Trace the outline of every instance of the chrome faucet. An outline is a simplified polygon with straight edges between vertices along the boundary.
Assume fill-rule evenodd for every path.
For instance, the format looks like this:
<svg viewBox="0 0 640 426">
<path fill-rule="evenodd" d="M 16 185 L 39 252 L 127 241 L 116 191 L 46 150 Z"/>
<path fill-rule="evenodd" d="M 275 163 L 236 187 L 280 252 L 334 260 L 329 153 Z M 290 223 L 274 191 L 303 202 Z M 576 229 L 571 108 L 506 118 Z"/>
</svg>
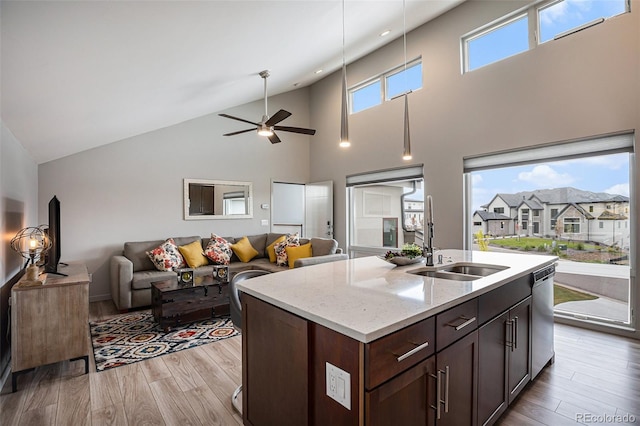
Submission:
<svg viewBox="0 0 640 426">
<path fill-rule="evenodd" d="M 434 230 L 433 217 L 432 199 L 431 195 L 427 195 L 426 200 L 426 213 L 425 230 L 423 244 L 423 255 L 426 260 L 426 266 L 434 266 L 433 255 L 433 228 Z"/>
</svg>

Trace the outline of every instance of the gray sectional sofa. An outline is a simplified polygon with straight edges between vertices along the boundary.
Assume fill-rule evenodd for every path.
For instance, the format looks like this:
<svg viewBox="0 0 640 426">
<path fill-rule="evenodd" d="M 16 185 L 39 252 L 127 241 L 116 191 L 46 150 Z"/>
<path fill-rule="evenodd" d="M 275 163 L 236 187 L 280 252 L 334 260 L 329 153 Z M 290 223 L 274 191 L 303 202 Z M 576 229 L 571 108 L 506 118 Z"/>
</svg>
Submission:
<svg viewBox="0 0 640 426">
<path fill-rule="evenodd" d="M 149 306 L 151 302 L 151 283 L 176 276 L 175 272 L 158 271 L 145 253 L 161 245 L 166 240 L 154 240 L 156 241 L 125 242 L 122 255 L 113 256 L 110 263 L 110 278 L 111 294 L 117 309 L 121 310 Z M 229 269 L 230 275 L 246 270 L 258 269 L 276 272 L 289 269 L 270 262 L 266 247 L 284 234 L 270 233 L 247 236 L 253 247 L 258 251 L 258 255 L 249 262 L 241 262 L 235 254 L 231 258 Z M 300 245 L 311 242 L 312 250 L 312 257 L 297 259 L 294 264 L 296 268 L 310 265 L 347 259 L 348 257 L 337 245 L 337 241 L 332 239 L 316 238 L 306 239 L 301 237 Z M 189 237 L 174 237 L 175 245 L 182 246 L 200 239 L 203 247 L 207 246 L 209 239 L 197 236 Z M 194 270 L 195 276 L 211 275 L 213 271 L 213 262 L 208 265 L 199 267 Z M 234 243 L 243 237 L 224 237 L 229 243 Z"/>
</svg>

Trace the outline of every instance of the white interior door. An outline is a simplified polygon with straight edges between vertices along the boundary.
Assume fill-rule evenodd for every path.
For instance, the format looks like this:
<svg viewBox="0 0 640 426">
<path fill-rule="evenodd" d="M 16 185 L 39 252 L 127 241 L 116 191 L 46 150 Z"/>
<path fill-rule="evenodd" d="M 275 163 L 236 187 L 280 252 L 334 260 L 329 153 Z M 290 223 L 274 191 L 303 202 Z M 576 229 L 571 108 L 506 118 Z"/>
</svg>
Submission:
<svg viewBox="0 0 640 426">
<path fill-rule="evenodd" d="M 316 237 L 329 238 L 333 238 L 333 181 L 324 181 L 326 182 L 309 183 L 305 185 L 305 220 L 304 233 L 306 238 Z"/>
<path fill-rule="evenodd" d="M 298 232 L 301 236 L 305 237 L 305 184 L 281 182 L 272 182 L 272 208 L 271 231 L 278 233 L 293 233 Z"/>
</svg>

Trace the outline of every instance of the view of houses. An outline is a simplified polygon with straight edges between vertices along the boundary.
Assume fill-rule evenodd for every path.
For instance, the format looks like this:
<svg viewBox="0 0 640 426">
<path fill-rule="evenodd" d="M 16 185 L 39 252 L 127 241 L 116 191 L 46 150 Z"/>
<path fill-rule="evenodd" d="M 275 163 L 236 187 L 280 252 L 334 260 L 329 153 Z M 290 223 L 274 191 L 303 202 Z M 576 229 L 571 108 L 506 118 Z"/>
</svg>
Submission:
<svg viewBox="0 0 640 426">
<path fill-rule="evenodd" d="M 481 230 L 485 235 L 498 236 L 518 235 L 523 236 L 555 237 L 566 240 L 575 240 L 598 243 L 608 246 L 616 246 L 621 249 L 628 249 L 630 241 L 629 208 L 629 197 L 613 194 L 592 192 L 569 187 L 535 190 L 513 193 L 497 193 L 489 203 L 473 213 L 473 230 L 474 234 Z"/>
</svg>

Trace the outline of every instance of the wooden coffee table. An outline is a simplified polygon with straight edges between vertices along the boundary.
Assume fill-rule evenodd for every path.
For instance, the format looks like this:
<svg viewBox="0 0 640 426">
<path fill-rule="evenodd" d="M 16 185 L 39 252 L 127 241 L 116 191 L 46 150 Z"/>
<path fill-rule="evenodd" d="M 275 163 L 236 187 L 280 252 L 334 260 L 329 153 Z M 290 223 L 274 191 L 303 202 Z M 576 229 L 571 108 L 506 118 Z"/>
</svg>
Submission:
<svg viewBox="0 0 640 426">
<path fill-rule="evenodd" d="M 151 283 L 152 295 L 152 310 L 154 318 L 165 331 L 169 331 L 173 327 L 186 324 L 191 322 L 204 320 L 230 314 L 229 303 L 228 282 L 215 281 L 211 275 L 204 277 L 195 277 L 193 286 L 178 285 L 177 277 L 162 281 Z"/>
</svg>

